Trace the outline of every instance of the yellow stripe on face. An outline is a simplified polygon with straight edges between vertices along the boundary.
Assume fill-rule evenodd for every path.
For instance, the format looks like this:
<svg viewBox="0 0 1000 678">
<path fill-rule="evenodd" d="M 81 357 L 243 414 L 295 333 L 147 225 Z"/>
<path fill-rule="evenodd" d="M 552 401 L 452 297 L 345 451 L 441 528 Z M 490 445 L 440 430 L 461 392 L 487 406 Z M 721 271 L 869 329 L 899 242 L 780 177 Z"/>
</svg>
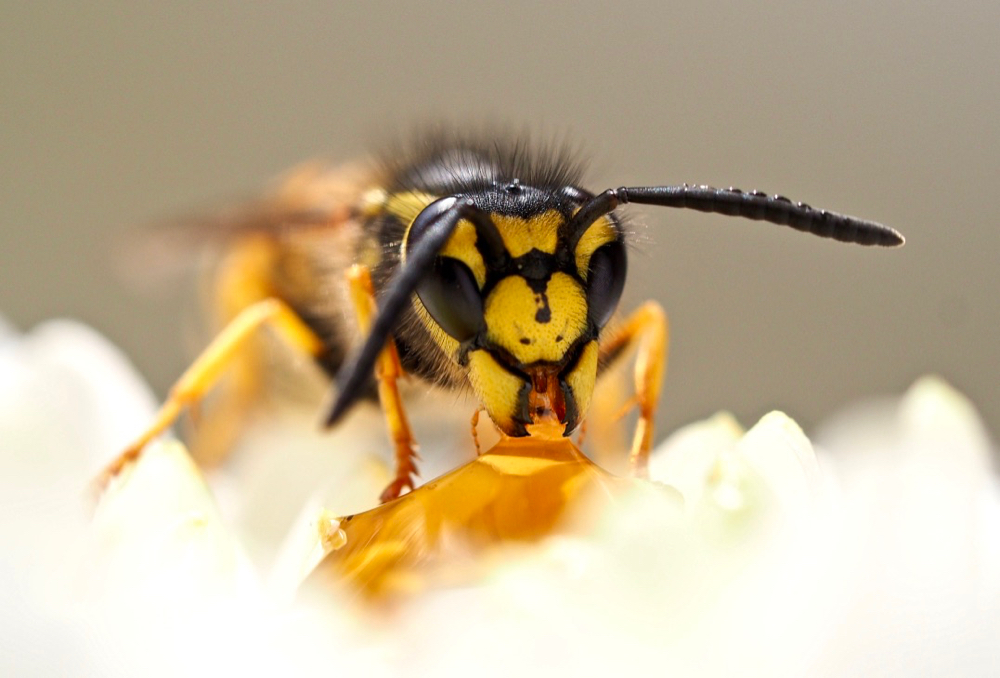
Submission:
<svg viewBox="0 0 1000 678">
<path fill-rule="evenodd" d="M 617 239 L 617 234 L 611 221 L 606 217 L 602 217 L 589 227 L 581 237 L 577 244 L 574 254 L 578 272 L 583 279 L 587 280 L 589 262 L 594 252 L 602 246 Z"/>
<path fill-rule="evenodd" d="M 536 249 L 549 254 L 554 254 L 557 246 L 559 228 L 564 222 L 562 215 L 553 209 L 528 219 L 511 216 L 492 214 L 490 216 L 500 233 L 506 248 L 512 258 L 516 258 Z"/>
<path fill-rule="evenodd" d="M 486 276 L 486 269 L 484 259 L 476 247 L 477 235 L 475 227 L 468 220 L 462 220 L 456 227 L 453 233 L 440 253 L 441 255 L 454 258 L 466 264 L 471 271 L 480 290 L 484 287 Z"/>
<path fill-rule="evenodd" d="M 562 272 L 557 272 L 552 275 L 543 292 L 536 293 L 523 277 L 515 275 L 502 279 L 492 290 L 485 302 L 485 318 L 488 341 L 502 348 L 524 365 L 540 362 L 559 362 L 564 356 L 566 351 L 585 329 L 587 316 L 586 292 L 572 277 Z"/>
<path fill-rule="evenodd" d="M 582 420 L 585 416 L 590 404 L 596 380 L 599 349 L 597 341 L 592 341 L 585 345 L 579 359 L 571 372 L 565 376 L 565 381 L 572 392 L 577 408 L 579 418 Z"/>
<path fill-rule="evenodd" d="M 485 350 L 477 350 L 469 353 L 469 381 L 474 391 L 492 419 L 503 431 L 510 432 L 517 427 L 515 417 L 521 409 L 521 394 L 527 385 L 526 381 L 512 374 L 505 369 Z"/>
<path fill-rule="evenodd" d="M 486 279 L 486 269 L 484 260 L 476 247 L 477 233 L 474 226 L 468 220 L 461 220 L 440 254 L 440 255 L 454 258 L 466 264 L 473 274 L 478 286 L 482 289 Z M 430 204 L 439 198 L 427 193 L 413 191 L 393 194 L 384 201 L 384 209 L 409 228 L 420 213 Z M 403 258 L 405 262 L 406 243 L 409 233 L 408 229 L 403 241 Z"/>
</svg>

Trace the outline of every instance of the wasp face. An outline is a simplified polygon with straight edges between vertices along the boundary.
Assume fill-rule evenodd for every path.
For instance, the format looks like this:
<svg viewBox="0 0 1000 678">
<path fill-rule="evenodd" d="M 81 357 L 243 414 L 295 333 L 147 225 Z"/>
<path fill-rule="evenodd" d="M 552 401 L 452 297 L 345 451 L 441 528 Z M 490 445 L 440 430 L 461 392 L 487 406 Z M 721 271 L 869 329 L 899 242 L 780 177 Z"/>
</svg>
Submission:
<svg viewBox="0 0 1000 678">
<path fill-rule="evenodd" d="M 617 306 L 624 283 L 626 264 L 620 229 L 611 218 L 601 218 L 580 235 L 567 232 L 567 223 L 579 205 L 567 204 L 567 197 L 519 186 L 477 196 L 482 219 L 460 221 L 429 273 L 417 287 L 417 311 L 439 346 L 468 370 L 469 383 L 494 422 L 508 435 L 527 435 L 526 425 L 543 420 L 558 420 L 570 434 L 588 408 L 598 371 L 598 334 Z M 448 199 L 430 204 L 412 224 L 406 247 L 419 238 L 421 222 L 435 217 L 438 210 L 451 208 Z"/>
</svg>

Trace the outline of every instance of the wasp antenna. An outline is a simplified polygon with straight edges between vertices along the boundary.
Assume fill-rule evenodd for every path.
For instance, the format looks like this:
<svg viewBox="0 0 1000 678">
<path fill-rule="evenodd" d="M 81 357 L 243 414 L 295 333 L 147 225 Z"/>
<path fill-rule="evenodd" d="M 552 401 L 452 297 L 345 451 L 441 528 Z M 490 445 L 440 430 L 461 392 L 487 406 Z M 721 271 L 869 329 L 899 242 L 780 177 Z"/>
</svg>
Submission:
<svg viewBox="0 0 1000 678">
<path fill-rule="evenodd" d="M 372 375 L 377 357 L 385 345 L 417 286 L 452 233 L 460 220 L 471 217 L 478 212 L 469 200 L 462 201 L 453 197 L 436 201 L 440 211 L 436 211 L 422 230 L 421 238 L 406 254 L 405 263 L 389 283 L 386 292 L 379 301 L 379 309 L 365 342 L 348 356 L 335 378 L 337 394 L 325 422 L 328 427 L 333 426 L 360 397 Z"/>
<path fill-rule="evenodd" d="M 576 213 L 566 229 L 569 234 L 568 243 L 569 251 L 574 253 L 579 240 L 591 225 L 598 219 L 614 210 L 621 202 L 618 194 L 621 189 L 617 191 L 609 189 L 588 200 Z"/>
<path fill-rule="evenodd" d="M 784 196 L 757 191 L 745 192 L 735 188 L 719 189 L 707 186 L 685 186 L 640 187 L 622 188 L 606 191 L 585 204 L 576 215 L 571 231 L 574 243 L 592 222 L 616 208 L 620 204 L 631 203 L 692 209 L 784 225 L 822 237 L 869 246 L 897 247 L 906 241 L 898 231 L 875 222 L 814 208 L 804 202 L 793 202 Z"/>
</svg>

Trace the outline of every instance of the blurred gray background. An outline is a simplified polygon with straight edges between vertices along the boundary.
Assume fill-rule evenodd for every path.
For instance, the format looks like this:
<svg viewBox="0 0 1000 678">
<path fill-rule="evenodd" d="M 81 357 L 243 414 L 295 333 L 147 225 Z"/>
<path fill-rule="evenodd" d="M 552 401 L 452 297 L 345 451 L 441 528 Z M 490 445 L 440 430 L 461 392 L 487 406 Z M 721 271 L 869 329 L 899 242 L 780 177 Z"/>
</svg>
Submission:
<svg viewBox="0 0 1000 678">
<path fill-rule="evenodd" d="M 633 255 L 625 305 L 654 297 L 666 307 L 672 322 L 671 354 L 659 431 L 728 407 L 746 424 L 779 406 L 808 426 L 858 397 L 899 392 L 924 372 L 940 373 L 977 402 L 994 432 L 1000 431 L 1000 317 L 996 189 L 1000 176 L 1000 2 L 979 0 L 957 2 L 725 3 L 493 3 L 487 6 L 374 0 L 366 3 L 118 2 L 84 4 L 4 2 L 0 42 L 0 312 L 23 329 L 52 316 L 72 316 L 90 323 L 120 345 L 162 393 L 193 355 L 178 322 L 196 295 L 191 279 L 150 286 L 122 279 L 118 271 L 135 228 L 251 192 L 275 174 L 306 158 L 352 159 L 380 140 L 423 120 L 503 120 L 547 134 L 568 133 L 594 156 L 590 187 L 689 182 L 757 188 L 893 225 L 909 238 L 903 250 L 887 251 L 840 245 L 772 226 L 675 210 L 632 210 L 645 232 Z"/>
</svg>

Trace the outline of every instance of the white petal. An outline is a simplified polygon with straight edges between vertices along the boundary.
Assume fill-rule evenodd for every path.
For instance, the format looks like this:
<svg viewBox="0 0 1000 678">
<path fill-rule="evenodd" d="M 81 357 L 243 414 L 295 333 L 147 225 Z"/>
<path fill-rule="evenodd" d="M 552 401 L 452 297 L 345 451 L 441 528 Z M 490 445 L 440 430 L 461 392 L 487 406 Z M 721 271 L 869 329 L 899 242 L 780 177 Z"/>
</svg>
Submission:
<svg viewBox="0 0 1000 678">
<path fill-rule="evenodd" d="M 57 480 L 84 477 L 129 442 L 152 416 L 154 400 L 150 390 L 119 351 L 91 329 L 70 321 L 51 321 L 41 325 L 24 337 L 10 339 L 0 344 L 0 429 L 3 433 L 3 451 L 8 471 L 24 479 L 30 477 L 43 487 Z"/>
<path fill-rule="evenodd" d="M 791 515 L 810 509 L 826 487 L 812 445 L 796 422 L 783 413 L 775 411 L 764 416 L 744 437 L 739 443 L 737 453 L 743 456 L 754 471 L 759 474 L 770 490 L 782 504 L 782 510 Z"/>
<path fill-rule="evenodd" d="M 234 538 L 222 521 L 210 492 L 200 472 L 181 444 L 176 442 L 152 442 L 138 460 L 113 479 L 101 498 L 94 516 L 91 535 L 91 566 L 88 570 L 91 589 L 105 596 L 122 601 L 155 601 L 161 605 L 231 596 L 250 584 L 249 574 Z"/>
<path fill-rule="evenodd" d="M 829 675 L 865 674 L 889 665 L 903 675 L 991 675 L 995 664 L 996 637 L 1000 637 L 1000 605 L 998 527 L 1000 492 L 989 463 L 992 452 L 981 422 L 969 402 L 937 378 L 918 381 L 895 407 L 879 406 L 879 418 L 856 410 L 841 416 L 822 432 L 825 465 L 836 472 L 843 491 L 843 514 L 846 528 L 840 562 L 851 607 L 832 643 L 827 666 Z"/>
<path fill-rule="evenodd" d="M 699 500 L 706 487 L 706 481 L 719 456 L 734 449 L 744 432 L 733 416 L 727 412 L 721 412 L 708 419 L 690 424 L 673 433 L 653 451 L 650 460 L 650 478 L 671 486 L 680 491 L 688 505 L 695 505 Z"/>
<path fill-rule="evenodd" d="M 23 336 L 9 329 L 0 344 L 0 539 L 11 546 L 6 557 L 9 566 L 22 569 L 25 580 L 37 581 L 37 591 L 46 597 L 71 585 L 69 565 L 76 564 L 67 554 L 76 552 L 87 525 L 85 492 L 89 481 L 101 464 L 119 451 L 153 413 L 153 395 L 121 353 L 93 330 L 72 321 L 49 321 Z"/>
</svg>

